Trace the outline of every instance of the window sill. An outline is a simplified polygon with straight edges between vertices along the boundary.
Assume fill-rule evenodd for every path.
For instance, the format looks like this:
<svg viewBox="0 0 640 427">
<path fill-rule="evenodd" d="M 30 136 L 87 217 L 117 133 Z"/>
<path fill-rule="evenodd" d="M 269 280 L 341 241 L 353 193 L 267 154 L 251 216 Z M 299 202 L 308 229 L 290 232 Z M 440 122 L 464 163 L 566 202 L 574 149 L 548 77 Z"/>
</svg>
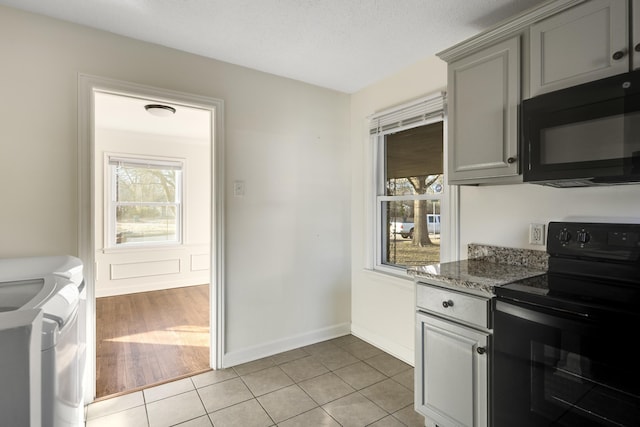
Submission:
<svg viewBox="0 0 640 427">
<path fill-rule="evenodd" d="M 123 253 L 131 253 L 147 251 L 161 251 L 182 249 L 186 246 L 181 243 L 169 243 L 165 244 L 143 245 L 137 246 L 115 247 L 104 248 L 100 251 L 104 254 Z"/>
</svg>

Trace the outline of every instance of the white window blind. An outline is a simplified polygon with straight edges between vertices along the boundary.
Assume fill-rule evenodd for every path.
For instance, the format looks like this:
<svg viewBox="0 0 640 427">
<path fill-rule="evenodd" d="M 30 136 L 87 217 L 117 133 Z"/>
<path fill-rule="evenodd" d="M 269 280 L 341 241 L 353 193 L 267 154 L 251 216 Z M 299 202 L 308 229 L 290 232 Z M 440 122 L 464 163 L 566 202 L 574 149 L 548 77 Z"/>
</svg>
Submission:
<svg viewBox="0 0 640 427">
<path fill-rule="evenodd" d="M 183 167 L 183 163 L 179 161 L 161 160 L 142 159 L 122 158 L 110 156 L 109 159 L 109 165 L 113 166 L 130 167 L 145 168 L 143 167 L 160 169 L 169 170 L 181 170 Z"/>
<path fill-rule="evenodd" d="M 406 104 L 376 113 L 370 117 L 370 135 L 390 133 L 432 122 L 435 120 L 441 120 L 444 116 L 446 92 L 439 92 L 428 96 L 415 100 Z"/>
</svg>

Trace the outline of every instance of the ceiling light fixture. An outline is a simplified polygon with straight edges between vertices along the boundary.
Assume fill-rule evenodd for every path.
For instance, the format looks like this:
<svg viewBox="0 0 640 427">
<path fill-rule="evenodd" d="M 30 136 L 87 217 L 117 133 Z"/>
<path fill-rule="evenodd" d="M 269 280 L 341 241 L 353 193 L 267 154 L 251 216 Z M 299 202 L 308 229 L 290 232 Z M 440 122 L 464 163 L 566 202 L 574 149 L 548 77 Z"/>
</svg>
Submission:
<svg viewBox="0 0 640 427">
<path fill-rule="evenodd" d="M 151 114 L 155 116 L 162 117 L 167 117 L 176 113 L 176 109 L 172 107 L 167 105 L 157 104 L 148 104 L 143 108 Z"/>
</svg>

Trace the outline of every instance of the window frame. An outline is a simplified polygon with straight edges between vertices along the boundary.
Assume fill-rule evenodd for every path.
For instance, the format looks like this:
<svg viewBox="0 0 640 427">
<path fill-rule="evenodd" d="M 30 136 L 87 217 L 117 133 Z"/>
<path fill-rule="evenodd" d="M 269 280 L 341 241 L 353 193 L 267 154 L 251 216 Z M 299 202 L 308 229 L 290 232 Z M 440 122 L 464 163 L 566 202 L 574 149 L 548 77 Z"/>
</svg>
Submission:
<svg viewBox="0 0 640 427">
<path fill-rule="evenodd" d="M 125 154 L 105 153 L 105 209 L 104 234 L 105 250 L 112 251 L 118 251 L 135 249 L 146 250 L 157 248 L 175 247 L 184 246 L 185 210 L 185 178 L 186 160 L 182 158 L 155 157 L 133 154 Z M 116 186 L 117 176 L 112 165 L 113 161 L 135 165 L 173 168 L 180 171 L 175 190 L 177 202 L 173 203 L 151 202 L 140 203 L 130 202 L 116 202 Z M 138 205 L 176 206 L 176 239 L 167 241 L 149 241 L 122 243 L 117 243 L 117 206 Z"/>
<path fill-rule="evenodd" d="M 440 200 L 440 263 L 459 259 L 458 224 L 458 188 L 447 184 L 448 159 L 446 147 L 447 133 L 446 93 L 442 91 L 384 110 L 369 117 L 369 136 L 368 140 L 370 153 L 371 183 L 369 194 L 370 206 L 368 215 L 371 226 L 366 240 L 368 248 L 365 252 L 369 254 L 365 263 L 365 269 L 399 277 L 410 278 L 406 267 L 383 263 L 385 243 L 385 233 L 389 231 L 383 229 L 384 203 L 392 201 L 417 200 Z M 388 134 L 432 124 L 443 121 L 443 149 L 444 187 L 441 194 L 431 194 L 404 196 L 389 196 L 385 194 L 385 138 Z"/>
</svg>

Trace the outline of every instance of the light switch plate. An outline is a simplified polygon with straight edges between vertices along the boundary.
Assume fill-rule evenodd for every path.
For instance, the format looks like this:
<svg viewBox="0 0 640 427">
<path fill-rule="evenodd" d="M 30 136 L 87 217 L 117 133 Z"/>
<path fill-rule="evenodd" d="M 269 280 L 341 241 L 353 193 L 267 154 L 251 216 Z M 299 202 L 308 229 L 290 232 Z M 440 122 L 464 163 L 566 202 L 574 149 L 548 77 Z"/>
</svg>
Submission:
<svg viewBox="0 0 640 427">
<path fill-rule="evenodd" d="M 531 223 L 529 229 L 529 243 L 536 245 L 545 245 L 545 224 L 539 224 Z"/>
<path fill-rule="evenodd" d="M 245 185 L 244 181 L 234 181 L 233 188 L 235 198 L 236 197 L 243 197 L 245 194 Z"/>
</svg>

